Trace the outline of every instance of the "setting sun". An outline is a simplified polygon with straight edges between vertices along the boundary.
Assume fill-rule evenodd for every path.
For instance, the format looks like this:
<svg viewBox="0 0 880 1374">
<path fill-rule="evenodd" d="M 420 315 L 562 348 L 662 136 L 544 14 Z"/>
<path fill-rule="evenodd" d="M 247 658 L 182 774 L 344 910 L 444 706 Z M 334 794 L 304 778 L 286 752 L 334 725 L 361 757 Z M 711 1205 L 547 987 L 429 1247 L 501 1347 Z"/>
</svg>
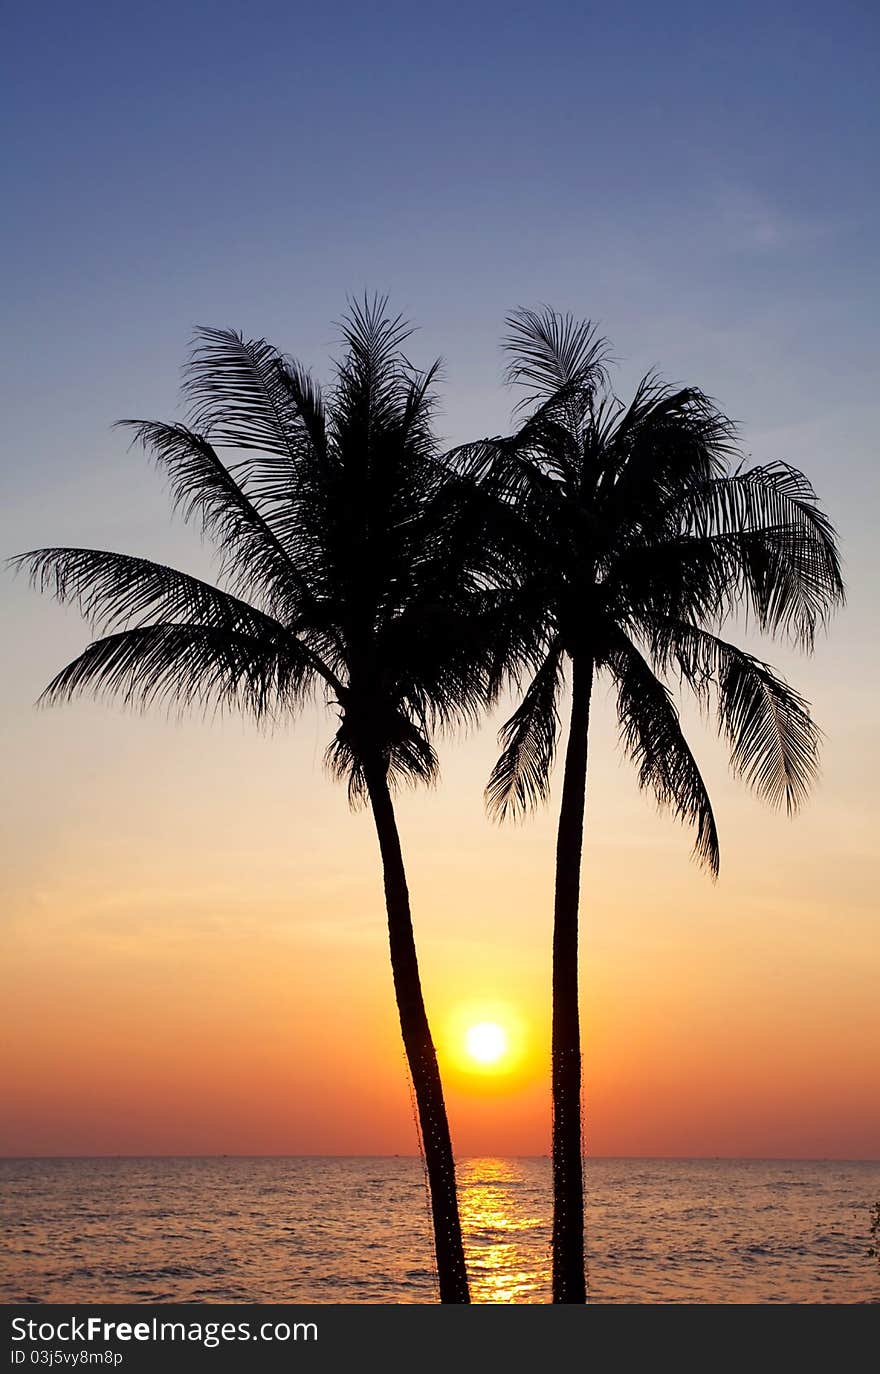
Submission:
<svg viewBox="0 0 880 1374">
<path fill-rule="evenodd" d="M 481 1022 L 467 1029 L 465 1040 L 468 1054 L 480 1064 L 496 1064 L 506 1052 L 508 1047 L 508 1037 L 503 1028 L 495 1022 Z"/>
<path fill-rule="evenodd" d="M 445 1048 L 444 1058 L 459 1074 L 463 1083 L 470 1081 L 471 1088 L 481 1091 L 493 1082 L 498 1086 L 504 1083 L 510 1088 L 523 1083 L 523 1073 L 528 1077 L 528 1064 L 526 1023 L 521 1012 L 508 1002 L 489 997 L 470 1000 L 451 1009 L 442 1040 Z"/>
</svg>

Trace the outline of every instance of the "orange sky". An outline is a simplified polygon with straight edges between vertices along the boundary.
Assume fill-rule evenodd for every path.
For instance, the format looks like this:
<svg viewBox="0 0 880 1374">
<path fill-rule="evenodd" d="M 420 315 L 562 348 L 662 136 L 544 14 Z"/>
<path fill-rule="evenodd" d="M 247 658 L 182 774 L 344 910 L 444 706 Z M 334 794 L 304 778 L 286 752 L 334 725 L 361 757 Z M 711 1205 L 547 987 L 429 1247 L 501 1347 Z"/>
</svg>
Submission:
<svg viewBox="0 0 880 1374">
<path fill-rule="evenodd" d="M 12 753 L 20 782 L 4 819 L 16 841 L 6 873 L 4 1116 L 0 1146 L 4 1153 L 409 1153 L 415 1136 L 388 966 L 378 859 L 369 817 L 347 812 L 344 792 L 321 773 L 321 754 L 329 723 L 315 708 L 295 730 L 266 737 L 239 722 L 174 724 L 87 703 L 55 711 L 22 714 Z M 588 1149 L 597 1154 L 874 1156 L 880 1153 L 878 954 L 872 864 L 876 832 L 864 802 L 867 765 L 846 711 L 830 721 L 822 698 L 859 691 L 836 682 L 833 649 L 821 644 L 817 662 L 790 664 L 832 728 L 820 792 L 794 823 L 764 809 L 727 776 L 723 755 L 698 720 L 690 721 L 716 800 L 723 845 L 722 878 L 715 886 L 689 863 L 689 837 L 642 798 L 616 752 L 611 715 L 601 693 L 595 721 L 584 879 L 583 949 Z M 460 1153 L 542 1153 L 548 1148 L 548 1008 L 553 808 L 522 827 L 498 829 L 483 818 L 479 791 L 494 750 L 491 729 L 446 749 L 441 789 L 404 796 L 399 807 L 428 1006 L 444 1067 L 455 1144 Z M 506 1006 L 521 1026 L 521 1054 L 508 1075 L 465 1072 L 458 1047 L 462 1009 Z M 45 670 L 82 636 L 75 617 L 35 601 L 30 608 L 37 626 L 55 622 L 37 657 Z"/>
</svg>

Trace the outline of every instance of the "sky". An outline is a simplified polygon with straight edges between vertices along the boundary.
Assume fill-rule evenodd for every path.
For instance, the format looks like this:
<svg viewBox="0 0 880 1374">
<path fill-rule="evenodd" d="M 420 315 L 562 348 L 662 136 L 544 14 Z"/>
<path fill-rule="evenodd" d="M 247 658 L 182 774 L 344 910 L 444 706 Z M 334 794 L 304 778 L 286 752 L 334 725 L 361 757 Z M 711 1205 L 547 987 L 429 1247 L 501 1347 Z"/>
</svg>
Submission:
<svg viewBox="0 0 880 1374">
<path fill-rule="evenodd" d="M 444 358 L 440 434 L 449 443 L 506 428 L 511 411 L 498 346 L 507 309 L 544 302 L 598 320 L 613 342 L 622 395 L 649 368 L 707 390 L 740 424 L 747 455 L 790 460 L 808 472 L 841 534 L 849 601 L 810 661 L 779 645 L 763 650 L 811 700 L 825 735 L 821 784 L 795 821 L 765 809 L 730 777 L 723 751 L 692 709 L 684 714 L 711 787 L 722 837 L 722 875 L 715 886 L 689 862 L 690 837 L 643 798 L 618 754 L 612 703 L 600 692 L 593 729 L 582 900 L 586 1147 L 596 1155 L 880 1156 L 877 731 L 877 11 L 867 4 L 455 5 L 165 4 L 147 6 L 50 3 L 7 11 L 0 95 L 6 120 L 2 256 L 5 335 L 0 556 L 49 543 L 115 548 L 209 574 L 211 552 L 171 513 L 161 477 L 109 427 L 119 417 L 171 418 L 194 324 L 228 325 L 271 340 L 327 376 L 347 295 L 379 290 L 418 325 L 413 359 Z M 87 642 L 80 620 L 5 574 L 0 583 L 5 651 L 0 683 L 4 1039 L 2 1152 L 9 1154 L 411 1153 L 417 1143 L 389 972 L 376 838 L 320 767 L 333 719 L 320 707 L 270 736 L 242 722 L 170 721 L 85 702 L 51 711 L 33 709 L 42 685 Z M 402 797 L 399 810 L 428 1010 L 437 1040 L 456 1148 L 463 1154 L 541 1154 L 549 1148 L 548 1028 L 554 805 L 516 829 L 490 825 L 481 807 L 500 717 L 466 739 L 441 742 L 442 786 Z M 498 1072 L 481 1072 L 461 1055 L 463 1029 L 487 1018 L 507 1026 L 516 1050 Z"/>
</svg>

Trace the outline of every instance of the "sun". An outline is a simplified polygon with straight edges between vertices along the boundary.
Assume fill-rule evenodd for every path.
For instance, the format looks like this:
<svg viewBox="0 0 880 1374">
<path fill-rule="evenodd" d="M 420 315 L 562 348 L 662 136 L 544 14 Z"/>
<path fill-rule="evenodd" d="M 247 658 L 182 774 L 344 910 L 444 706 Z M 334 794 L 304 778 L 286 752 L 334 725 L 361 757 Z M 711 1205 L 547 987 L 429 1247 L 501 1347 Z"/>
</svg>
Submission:
<svg viewBox="0 0 880 1374">
<path fill-rule="evenodd" d="M 515 1090 L 529 1070 L 529 1028 L 520 1010 L 510 1002 L 488 994 L 452 1005 L 449 1009 L 439 1044 L 444 1068 L 449 1066 L 457 1085 L 470 1092 Z"/>
<path fill-rule="evenodd" d="M 508 1050 L 508 1037 L 504 1028 L 495 1022 L 483 1021 L 470 1026 L 465 1033 L 465 1043 L 468 1055 L 480 1065 L 495 1065 L 501 1060 Z"/>
</svg>

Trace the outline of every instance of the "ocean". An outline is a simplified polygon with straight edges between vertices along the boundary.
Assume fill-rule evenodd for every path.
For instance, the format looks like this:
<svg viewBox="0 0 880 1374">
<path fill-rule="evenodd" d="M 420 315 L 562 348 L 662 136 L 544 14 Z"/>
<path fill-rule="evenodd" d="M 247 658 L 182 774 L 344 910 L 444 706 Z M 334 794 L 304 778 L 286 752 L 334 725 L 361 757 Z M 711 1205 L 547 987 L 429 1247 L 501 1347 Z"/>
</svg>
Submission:
<svg viewBox="0 0 880 1374">
<path fill-rule="evenodd" d="M 416 1158 L 189 1158 L 1 1159 L 3 1253 L 0 1262 L 0 1297 L 7 1303 L 423 1303 L 436 1301 L 423 1164 Z M 868 1256 L 871 1206 L 880 1198 L 880 1162 L 709 1160 L 590 1159 L 587 1163 L 587 1241 L 590 1295 L 594 1301 L 614 1303 L 880 1303 L 880 1263 Z M 459 1161 L 461 1210 L 475 1303 L 546 1303 L 549 1297 L 550 1169 L 546 1158 L 484 1158 Z"/>
</svg>

